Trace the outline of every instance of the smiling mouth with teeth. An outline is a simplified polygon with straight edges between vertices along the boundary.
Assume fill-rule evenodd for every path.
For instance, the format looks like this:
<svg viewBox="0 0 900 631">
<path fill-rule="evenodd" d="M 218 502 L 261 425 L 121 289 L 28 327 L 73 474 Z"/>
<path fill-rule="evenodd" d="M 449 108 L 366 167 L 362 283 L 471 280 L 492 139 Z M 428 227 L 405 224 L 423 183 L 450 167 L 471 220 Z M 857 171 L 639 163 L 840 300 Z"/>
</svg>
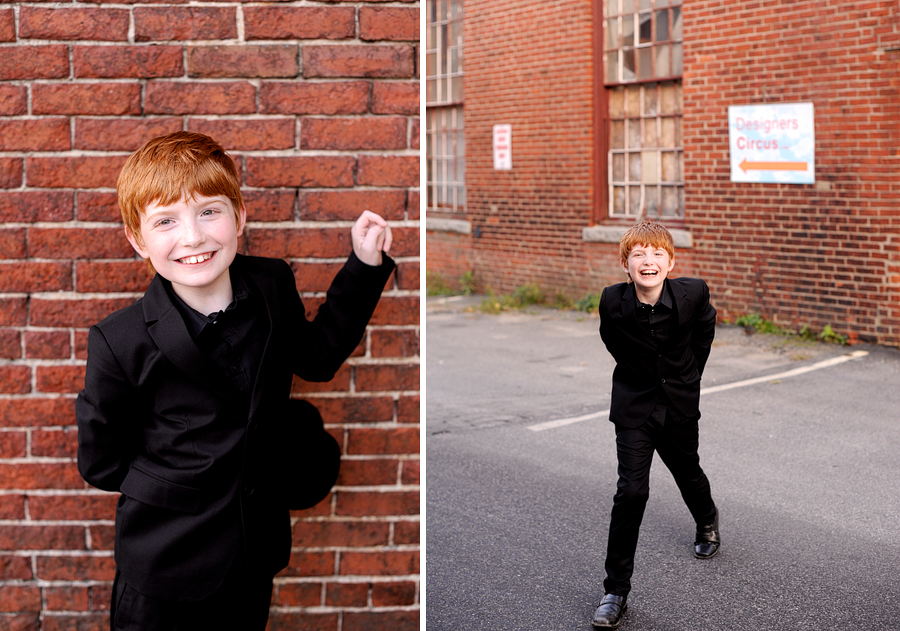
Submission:
<svg viewBox="0 0 900 631">
<path fill-rule="evenodd" d="M 203 254 L 194 256 L 186 257 L 178 260 L 179 263 L 187 265 L 192 265 L 204 262 L 208 260 L 212 257 L 214 253 L 208 252 Z"/>
<path fill-rule="evenodd" d="M 649 270 L 645 270 L 641 272 L 642 277 L 643 276 L 654 276 L 658 274 L 658 272 L 657 271 Z"/>
</svg>

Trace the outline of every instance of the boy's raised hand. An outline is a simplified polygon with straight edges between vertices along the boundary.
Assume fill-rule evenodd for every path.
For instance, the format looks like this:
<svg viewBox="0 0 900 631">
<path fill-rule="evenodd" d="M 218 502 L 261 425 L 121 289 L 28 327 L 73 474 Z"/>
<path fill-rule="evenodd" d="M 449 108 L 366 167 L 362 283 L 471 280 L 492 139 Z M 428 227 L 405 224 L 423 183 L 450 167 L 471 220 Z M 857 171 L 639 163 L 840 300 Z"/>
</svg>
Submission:
<svg viewBox="0 0 900 631">
<path fill-rule="evenodd" d="M 387 222 L 380 216 L 366 209 L 357 220 L 351 230 L 351 235 L 354 252 L 359 260 L 369 265 L 378 266 L 382 265 L 382 251 L 388 254 L 392 241 L 391 230 Z"/>
</svg>

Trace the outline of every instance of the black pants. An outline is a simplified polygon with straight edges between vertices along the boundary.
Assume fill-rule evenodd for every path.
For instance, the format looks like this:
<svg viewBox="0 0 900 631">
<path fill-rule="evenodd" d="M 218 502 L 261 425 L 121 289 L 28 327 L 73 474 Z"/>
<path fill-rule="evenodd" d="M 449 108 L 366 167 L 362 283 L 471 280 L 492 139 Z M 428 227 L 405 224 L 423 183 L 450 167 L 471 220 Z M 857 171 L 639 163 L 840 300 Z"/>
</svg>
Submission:
<svg viewBox="0 0 900 631">
<path fill-rule="evenodd" d="M 715 519 L 716 507 L 711 497 L 709 481 L 699 465 L 698 445 L 699 433 L 697 420 L 676 423 L 664 405 L 660 402 L 645 424 L 635 429 L 616 427 L 616 437 L 619 477 L 612 510 L 605 567 L 607 574 L 604 584 L 605 592 L 625 596 L 630 590 L 639 531 L 649 494 L 649 480 L 654 450 L 658 453 L 672 474 L 686 504 L 697 525 L 707 525 Z"/>
<path fill-rule="evenodd" d="M 140 593 L 124 581 L 117 570 L 113 586 L 110 616 L 112 631 L 194 631 L 206 629 L 238 629 L 242 631 L 264 631 L 267 623 L 273 583 L 271 578 L 252 581 L 242 569 L 242 564 L 237 563 L 223 583 L 211 596 L 199 601 L 172 601 L 155 598 Z"/>
</svg>

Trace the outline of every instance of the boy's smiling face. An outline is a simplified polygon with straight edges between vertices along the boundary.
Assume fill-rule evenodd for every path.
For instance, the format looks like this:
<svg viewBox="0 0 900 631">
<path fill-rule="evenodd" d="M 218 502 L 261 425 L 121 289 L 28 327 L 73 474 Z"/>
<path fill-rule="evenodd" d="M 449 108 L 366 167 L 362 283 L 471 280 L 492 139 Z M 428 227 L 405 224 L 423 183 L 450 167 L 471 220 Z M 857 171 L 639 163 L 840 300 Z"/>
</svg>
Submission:
<svg viewBox="0 0 900 631">
<path fill-rule="evenodd" d="M 623 266 L 624 271 L 628 274 L 634 283 L 640 301 L 649 304 L 655 304 L 661 294 L 663 283 L 668 273 L 674 268 L 674 260 L 665 249 L 647 245 L 637 245 L 631 249 Z"/>
<path fill-rule="evenodd" d="M 229 269 L 237 251 L 238 237 L 242 234 L 246 219 L 246 212 L 241 208 L 237 222 L 232 202 L 225 196 L 206 197 L 196 194 L 164 207 L 155 202 L 148 205 L 141 219 L 139 240 L 126 228 L 126 237 L 138 253 L 149 260 L 160 275 L 172 283 L 173 290 L 189 304 L 193 305 L 190 297 L 207 297 L 227 293 L 229 302 L 231 291 Z"/>
</svg>

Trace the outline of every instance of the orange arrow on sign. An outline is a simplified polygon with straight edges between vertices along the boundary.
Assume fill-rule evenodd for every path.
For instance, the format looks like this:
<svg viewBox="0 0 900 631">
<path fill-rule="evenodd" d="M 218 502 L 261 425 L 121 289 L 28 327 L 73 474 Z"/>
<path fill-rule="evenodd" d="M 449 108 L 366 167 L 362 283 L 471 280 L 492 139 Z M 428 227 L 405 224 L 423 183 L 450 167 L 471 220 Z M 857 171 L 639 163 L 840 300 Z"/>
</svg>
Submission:
<svg viewBox="0 0 900 631">
<path fill-rule="evenodd" d="M 749 170 L 780 171 L 807 171 L 807 162 L 750 162 L 745 158 L 739 165 L 741 169 L 745 172 Z"/>
</svg>

